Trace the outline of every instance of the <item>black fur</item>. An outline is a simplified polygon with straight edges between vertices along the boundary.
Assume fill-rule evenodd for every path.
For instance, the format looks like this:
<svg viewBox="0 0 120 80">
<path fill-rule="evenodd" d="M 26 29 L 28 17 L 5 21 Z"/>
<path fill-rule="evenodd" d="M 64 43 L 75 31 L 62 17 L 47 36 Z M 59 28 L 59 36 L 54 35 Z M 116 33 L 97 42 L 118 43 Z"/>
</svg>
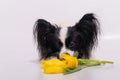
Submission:
<svg viewBox="0 0 120 80">
<path fill-rule="evenodd" d="M 48 22 L 42 19 L 38 19 L 40 20 L 37 20 L 35 24 L 34 31 L 33 30 L 34 34 L 35 41 L 36 39 L 37 41 L 37 47 L 41 55 L 41 59 L 45 59 L 51 57 L 49 56 L 54 56 L 57 57 L 55 56 L 59 57 L 58 51 L 59 52 L 62 46 L 63 45 L 58 37 L 59 35 L 60 28 L 57 27 L 57 25 L 52 25 Z"/>
<path fill-rule="evenodd" d="M 33 34 L 34 32 L 34 37 L 37 42 L 37 47 L 39 51 L 39 52 L 41 55 L 41 59 L 45 59 L 50 57 L 53 56 L 59 57 L 59 53 L 63 45 L 65 45 L 67 49 L 69 49 L 73 51 L 77 51 L 79 53 L 78 58 L 90 58 L 90 54 L 91 52 L 98 40 L 98 34 L 100 31 L 99 27 L 99 23 L 97 19 L 95 18 L 94 14 L 91 13 L 89 14 L 84 15 L 80 21 L 73 26 L 69 27 L 68 26 L 68 31 L 67 36 L 65 42 L 65 44 L 63 44 L 59 38 L 60 27 L 56 26 L 58 25 L 53 25 L 46 21 L 47 20 L 42 19 L 38 19 L 35 24 Z"/>
<path fill-rule="evenodd" d="M 78 58 L 90 58 L 90 54 L 92 49 L 93 49 L 94 45 L 97 44 L 98 38 L 97 38 L 99 30 L 99 24 L 98 20 L 94 17 L 94 14 L 88 14 L 84 15 L 80 21 L 74 25 L 75 26 L 69 27 L 69 29 L 68 36 L 66 40 L 66 47 L 71 50 L 76 51 L 79 53 L 78 56 Z"/>
</svg>

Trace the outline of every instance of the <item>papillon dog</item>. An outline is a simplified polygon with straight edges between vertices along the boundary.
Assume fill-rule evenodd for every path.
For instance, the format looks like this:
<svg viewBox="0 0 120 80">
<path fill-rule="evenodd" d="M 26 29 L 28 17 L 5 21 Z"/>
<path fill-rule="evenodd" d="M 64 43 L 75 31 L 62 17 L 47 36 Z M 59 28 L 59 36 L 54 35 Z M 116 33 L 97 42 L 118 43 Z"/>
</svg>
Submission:
<svg viewBox="0 0 120 80">
<path fill-rule="evenodd" d="M 61 27 L 55 24 L 56 25 L 51 24 L 51 23 L 43 19 L 38 19 L 35 23 L 34 29 L 33 30 L 34 38 L 37 43 L 37 47 L 40 55 L 40 59 L 48 59 L 52 57 L 55 57 L 60 58 L 60 54 L 63 53 L 68 53 L 72 56 L 79 58 L 89 59 L 90 58 L 92 49 L 94 48 L 98 41 L 98 33 L 100 32 L 99 23 L 97 19 L 93 13 L 87 13 L 89 14 L 85 14 L 75 25 L 67 27 Z"/>
</svg>

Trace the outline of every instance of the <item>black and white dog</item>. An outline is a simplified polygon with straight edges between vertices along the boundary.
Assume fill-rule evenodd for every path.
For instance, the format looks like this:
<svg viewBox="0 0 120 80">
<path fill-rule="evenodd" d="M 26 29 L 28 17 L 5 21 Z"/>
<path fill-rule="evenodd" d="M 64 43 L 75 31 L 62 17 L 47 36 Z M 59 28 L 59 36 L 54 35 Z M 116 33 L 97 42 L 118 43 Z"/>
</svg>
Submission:
<svg viewBox="0 0 120 80">
<path fill-rule="evenodd" d="M 37 47 L 39 51 L 42 60 L 43 59 L 47 59 L 53 57 L 55 57 L 60 58 L 60 54 L 63 53 L 68 53 L 73 56 L 76 56 L 78 58 L 84 58 L 89 59 L 92 50 L 95 46 L 98 41 L 98 33 L 100 32 L 99 27 L 99 23 L 97 19 L 96 18 L 93 13 L 88 13 L 83 16 L 82 19 L 73 26 L 65 27 L 60 27 L 56 25 L 54 25 L 47 21 L 43 19 L 38 19 L 35 24 L 33 32 L 34 33 L 34 37 L 37 42 Z"/>
</svg>

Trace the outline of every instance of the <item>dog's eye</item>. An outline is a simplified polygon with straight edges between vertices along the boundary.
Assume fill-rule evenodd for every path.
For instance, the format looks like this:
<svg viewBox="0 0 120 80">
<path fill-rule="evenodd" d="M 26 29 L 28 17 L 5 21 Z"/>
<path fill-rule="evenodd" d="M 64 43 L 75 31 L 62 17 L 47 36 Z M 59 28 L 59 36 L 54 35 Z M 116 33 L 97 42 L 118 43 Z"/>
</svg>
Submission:
<svg viewBox="0 0 120 80">
<path fill-rule="evenodd" d="M 71 47 L 75 46 L 75 42 L 71 42 L 69 46 Z"/>
</svg>

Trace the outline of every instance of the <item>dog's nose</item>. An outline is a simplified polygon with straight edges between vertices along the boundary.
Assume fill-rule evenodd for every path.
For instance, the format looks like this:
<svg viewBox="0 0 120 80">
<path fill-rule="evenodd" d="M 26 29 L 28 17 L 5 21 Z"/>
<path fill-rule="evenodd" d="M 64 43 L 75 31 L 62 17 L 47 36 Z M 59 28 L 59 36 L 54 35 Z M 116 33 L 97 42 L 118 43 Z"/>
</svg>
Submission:
<svg viewBox="0 0 120 80">
<path fill-rule="evenodd" d="M 66 54 L 71 55 L 67 52 L 63 52 L 63 53 L 60 54 Z"/>
<path fill-rule="evenodd" d="M 66 53 L 72 56 L 74 55 L 74 51 L 72 51 L 68 49 L 64 46 L 63 46 L 60 52 L 59 56 L 60 58 L 61 54 Z"/>
</svg>

